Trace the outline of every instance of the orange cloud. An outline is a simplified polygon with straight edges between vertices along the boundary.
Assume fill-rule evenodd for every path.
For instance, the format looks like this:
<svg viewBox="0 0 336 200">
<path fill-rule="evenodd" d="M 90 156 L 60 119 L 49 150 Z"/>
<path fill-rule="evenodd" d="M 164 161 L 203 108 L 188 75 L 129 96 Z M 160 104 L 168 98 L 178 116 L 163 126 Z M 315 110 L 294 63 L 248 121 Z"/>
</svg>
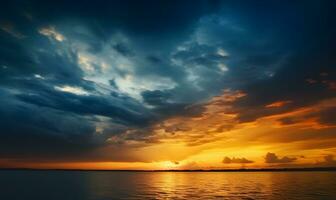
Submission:
<svg viewBox="0 0 336 200">
<path fill-rule="evenodd" d="M 117 169 L 215 169 L 226 167 L 231 168 L 238 168 L 245 164 L 252 168 L 274 167 L 275 165 L 298 166 L 315 166 L 317 160 L 322 159 L 325 154 L 335 155 L 336 151 L 334 132 L 336 128 L 333 118 L 333 110 L 336 104 L 336 98 L 326 100 L 310 106 L 298 108 L 282 109 L 278 112 L 269 112 L 267 116 L 261 115 L 251 122 L 241 122 L 236 116 L 245 110 L 238 107 L 235 103 L 244 98 L 247 94 L 240 91 L 231 91 L 225 90 L 223 94 L 215 97 L 203 104 L 193 106 L 202 108 L 202 112 L 198 115 L 186 116 L 174 116 L 141 131 L 129 130 L 125 134 L 112 136 L 108 141 L 108 145 L 99 149 L 95 152 L 91 152 L 90 159 L 104 154 L 104 160 L 89 161 L 80 161 L 76 163 L 64 163 L 57 165 L 53 163 L 39 163 L 28 162 L 27 167 L 32 166 L 43 168 L 47 168 L 52 166 L 62 168 Z M 282 155 L 294 155 L 280 157 L 273 153 L 266 154 L 267 161 L 265 164 L 265 156 L 266 152 L 276 152 Z M 282 101 L 271 103 L 277 106 L 284 105 L 291 102 Z M 272 110 L 261 106 L 255 109 Z M 304 159 L 295 159 L 302 155 Z M 115 162 L 107 162 L 112 159 Z M 226 156 L 223 161 L 223 154 Z M 273 163 L 272 166 L 266 163 Z M 20 164 L 16 166 L 26 166 Z"/>
<path fill-rule="evenodd" d="M 292 102 L 290 101 L 277 101 L 275 102 L 274 102 L 265 106 L 267 108 L 274 108 L 281 107 L 290 103 Z"/>
<path fill-rule="evenodd" d="M 285 156 L 281 158 L 276 155 L 277 154 L 273 153 L 268 152 L 265 157 L 265 163 L 288 163 L 296 161 L 298 159 L 295 157 L 289 157 Z"/>
<path fill-rule="evenodd" d="M 254 161 L 249 160 L 245 158 L 238 158 L 232 157 L 234 158 L 224 157 L 223 161 L 221 161 L 225 164 L 233 164 L 231 163 L 244 164 L 253 163 Z"/>
</svg>

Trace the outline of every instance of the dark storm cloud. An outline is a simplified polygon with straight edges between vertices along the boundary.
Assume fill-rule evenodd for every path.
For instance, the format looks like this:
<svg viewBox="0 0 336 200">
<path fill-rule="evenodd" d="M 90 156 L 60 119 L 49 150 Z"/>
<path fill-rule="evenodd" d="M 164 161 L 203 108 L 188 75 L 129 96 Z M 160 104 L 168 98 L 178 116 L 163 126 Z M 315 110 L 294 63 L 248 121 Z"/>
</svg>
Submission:
<svg viewBox="0 0 336 200">
<path fill-rule="evenodd" d="M 333 35 L 336 31 L 333 25 L 332 9 L 335 5 L 330 1 L 325 1 L 320 4 L 310 2 L 303 6 L 299 3 L 291 5 L 293 9 L 289 9 L 285 4 L 280 5 L 273 17 L 271 22 L 280 26 L 275 26 L 271 31 L 273 37 L 279 34 L 283 34 L 276 43 L 273 39 L 274 47 L 269 47 L 271 53 L 276 48 L 280 50 L 268 55 L 266 54 L 252 59 L 248 58 L 246 64 L 250 65 L 256 63 L 255 67 L 271 66 L 269 62 L 282 55 L 287 55 L 285 60 L 279 63 L 276 70 L 272 70 L 272 77 L 265 79 L 256 79 L 241 87 L 242 90 L 249 94 L 235 103 L 239 111 L 238 119 L 241 121 L 253 121 L 258 118 L 291 110 L 297 108 L 311 105 L 323 99 L 327 99 L 336 96 L 334 92 L 324 84 L 322 84 L 323 80 L 336 80 L 336 73 L 335 69 L 336 61 L 331 52 L 335 51 L 336 45 Z M 285 101 L 289 99 L 292 103 L 280 108 L 267 109 L 265 106 L 277 101 Z M 255 25 L 260 25 L 271 23 L 269 20 L 258 20 Z M 307 78 L 321 81 L 316 84 L 310 84 L 306 82 Z M 265 12 L 257 13 L 257 18 L 262 17 L 266 17 L 269 13 Z M 288 24 L 284 20 L 288 17 L 293 17 Z M 296 17 L 292 16 L 304 16 L 304 18 Z M 267 26 L 261 26 L 263 30 Z M 283 11 L 287 11 L 286 16 Z"/>
<path fill-rule="evenodd" d="M 98 97 L 89 99 L 91 107 L 90 111 L 86 109 L 81 99 L 69 94 L 61 94 L 60 92 L 54 91 L 52 95 L 40 90 L 40 97 L 24 99 L 28 96 L 16 96 L 9 93 L 11 92 L 0 90 L 1 99 L 0 116 L 1 121 L 0 144 L 0 156 L 4 158 L 19 159 L 34 161 L 51 161 L 55 160 L 66 161 L 88 161 L 96 160 L 98 161 L 116 159 L 123 160 L 117 156 L 96 152 L 101 148 L 107 145 L 106 141 L 109 137 L 124 133 L 128 128 L 136 126 L 144 127 L 145 116 L 141 119 L 142 123 L 132 121 L 130 112 L 126 120 L 122 117 L 115 113 L 115 109 L 121 109 L 115 107 L 105 106 Z M 97 124 L 105 123 L 109 126 L 100 132 L 97 132 Z M 96 116 L 96 112 L 107 116 L 108 121 Z M 41 99 L 45 94 L 47 98 Z M 123 110 L 125 114 L 130 111 Z M 102 106 L 104 107 L 105 111 L 103 111 Z M 51 93 L 53 91 L 46 90 Z"/>
<path fill-rule="evenodd" d="M 98 97 L 92 96 L 80 96 L 71 94 L 55 92 L 54 93 L 44 94 L 21 95 L 17 95 L 18 99 L 24 102 L 34 104 L 40 106 L 53 108 L 55 109 L 67 111 L 79 114 L 90 115 L 96 115 L 107 116 L 113 118 L 117 121 L 128 124 L 128 123 L 135 124 L 140 123 L 145 125 L 148 117 L 147 115 L 145 110 L 136 111 L 137 107 L 133 106 L 130 104 L 121 105 L 117 106 L 110 103 L 112 101 L 115 105 L 120 100 L 114 99 L 110 100 Z M 122 106 L 127 106 L 127 108 L 122 108 Z"/>
<path fill-rule="evenodd" d="M 142 96 L 145 102 L 151 105 L 158 106 L 168 104 L 169 97 L 171 97 L 171 93 L 168 91 L 163 91 L 157 90 L 155 91 L 144 91 L 142 94 Z"/>
<path fill-rule="evenodd" d="M 38 0 L 24 1 L 18 0 L 6 3 L 2 8 L 2 17 L 8 20 L 23 21 L 30 21 L 26 19 L 22 19 L 22 16 L 31 16 L 31 20 L 40 24 L 53 23 L 70 19 L 75 19 L 85 21 L 99 37 L 105 38 L 108 37 L 109 32 L 115 29 L 126 29 L 132 33 L 136 34 L 140 33 L 147 34 L 143 36 L 147 38 L 149 33 L 152 38 L 158 34 L 164 34 L 169 36 L 169 33 L 183 32 L 185 28 L 189 26 L 198 19 L 198 16 L 216 9 L 217 5 L 216 1 L 186 1 L 182 2 L 178 1 L 161 2 L 152 0 L 142 1 L 114 1 L 110 2 L 106 1 L 98 1 L 94 2 L 90 1 L 72 2 L 67 1 L 47 2 Z M 189 9 L 191 4 L 193 9 Z"/>
<path fill-rule="evenodd" d="M 91 137 L 91 133 L 95 130 L 93 124 L 89 121 L 83 124 L 82 121 L 86 119 L 77 115 L 70 114 L 60 111 L 28 105 L 18 101 L 9 94 L 1 90 L 1 105 L 0 109 L 1 129 L 0 139 L 1 156 L 4 157 L 8 156 L 11 157 L 35 157 L 33 156 L 39 157 L 47 154 L 60 155 L 67 152 L 76 152 L 95 144 Z"/>
<path fill-rule="evenodd" d="M 55 2 L 39 1 L 18 1 L 3 2 L 0 11 L 0 89 L 1 95 L 0 108 L 2 157 L 23 155 L 23 151 L 32 154 L 56 154 L 60 156 L 65 152 L 83 152 L 106 144 L 106 140 L 112 135 L 127 140 L 145 141 L 152 134 L 151 126 L 171 116 L 201 116 L 205 109 L 199 104 L 229 88 L 244 91 L 248 95 L 241 98 L 232 105 L 233 112 L 238 114 L 238 120 L 242 122 L 253 121 L 261 117 L 285 112 L 335 96 L 333 88 L 336 60 L 332 54 L 335 50 L 335 27 L 333 23 L 333 4 L 330 0 L 319 3 L 313 2 L 278 2 L 260 1 L 256 2 L 218 1 L 86 1 L 59 1 Z M 320 113 L 320 122 L 327 124 L 334 123 L 334 110 L 327 110 Z M 280 107 L 266 107 L 276 101 L 288 101 L 292 102 Z M 186 129 L 182 126 L 167 129 L 167 133 Z M 284 119 L 284 123 L 294 123 L 294 119 Z"/>
<path fill-rule="evenodd" d="M 118 86 L 116 84 L 115 80 L 109 80 L 110 87 L 111 85 L 113 88 L 117 88 Z"/>
<path fill-rule="evenodd" d="M 335 97 L 335 93 L 327 87 L 323 85 L 312 85 L 307 83 L 305 79 L 315 74 L 319 74 L 324 71 L 328 71 L 330 74 L 330 78 L 335 79 L 335 73 L 333 67 L 336 63 L 335 61 L 328 59 L 330 63 L 325 63 L 328 58 L 321 58 L 317 57 L 313 58 L 300 57 L 297 54 L 298 57 L 289 62 L 292 64 L 289 64 L 282 69 L 271 79 L 257 82 L 249 85 L 243 89 L 249 94 L 235 103 L 240 113 L 238 117 L 240 121 L 253 121 L 261 117 L 292 110 L 298 108 L 312 105 L 324 99 Z M 267 108 L 267 105 L 278 101 L 291 101 L 291 104 L 276 108 Z M 315 67 L 321 65 L 325 65 L 329 67 L 323 68 Z"/>
<path fill-rule="evenodd" d="M 151 123 L 157 121 L 151 111 L 146 108 L 137 100 L 119 91 L 116 81 L 111 77 L 109 83 L 112 88 L 107 90 L 96 83 L 84 78 L 85 73 L 79 64 L 81 62 L 78 49 L 74 49 L 74 45 L 88 45 L 88 52 L 95 54 L 102 52 L 106 41 L 111 35 L 119 31 L 125 32 L 135 38 L 139 35 L 154 40 L 152 44 L 160 42 L 162 46 L 164 42 L 160 38 L 170 41 L 175 40 L 177 35 L 182 36 L 198 20 L 199 16 L 213 10 L 216 4 L 206 1 L 193 2 L 193 11 L 185 12 L 191 2 L 163 2 L 151 1 L 141 2 L 137 1 L 127 2 L 95 2 L 85 1 L 80 3 L 64 1 L 53 2 L 37 1 L 10 1 L 1 6 L 0 23 L 1 28 L 0 53 L 1 87 L 2 99 L 0 120 L 3 122 L 1 126 L 1 148 L 2 156 L 36 157 L 40 158 L 51 154 L 55 155 L 64 156 L 65 152 L 78 153 L 104 144 L 109 135 L 122 133 L 129 128 L 139 127 L 142 131 Z M 174 77 L 182 73 L 178 70 L 172 71 L 167 63 L 162 67 L 153 67 L 147 71 L 143 70 L 137 71 L 139 75 L 148 73 Z M 134 49 L 123 41 L 113 41 L 111 47 L 122 56 L 132 57 L 136 54 Z M 148 53 L 149 66 L 163 64 Z M 106 123 L 101 136 L 96 135 L 97 123 Z M 176 105 L 166 105 L 160 110 L 170 107 L 177 110 Z M 93 70 L 101 72 L 96 64 L 92 64 Z M 177 107 L 183 110 L 186 105 L 179 103 Z M 104 121 L 99 120 L 96 116 L 108 118 Z M 126 72 L 117 71 L 124 77 Z M 69 91 L 59 91 L 66 87 Z M 141 141 L 141 134 L 136 138 Z"/>
<path fill-rule="evenodd" d="M 191 105 L 187 103 L 183 103 L 177 102 L 174 101 L 173 90 L 168 90 L 164 91 L 158 90 L 154 90 L 156 91 L 144 91 L 142 94 L 145 103 L 150 104 L 148 105 L 154 106 L 153 111 L 158 114 L 158 119 L 164 119 L 173 116 L 177 116 L 194 117 L 202 115 L 205 109 L 203 106 L 197 105 Z"/>
<path fill-rule="evenodd" d="M 113 45 L 113 48 L 119 52 L 121 54 L 125 56 L 133 56 L 134 54 L 128 47 L 121 43 L 120 43 Z"/>
</svg>

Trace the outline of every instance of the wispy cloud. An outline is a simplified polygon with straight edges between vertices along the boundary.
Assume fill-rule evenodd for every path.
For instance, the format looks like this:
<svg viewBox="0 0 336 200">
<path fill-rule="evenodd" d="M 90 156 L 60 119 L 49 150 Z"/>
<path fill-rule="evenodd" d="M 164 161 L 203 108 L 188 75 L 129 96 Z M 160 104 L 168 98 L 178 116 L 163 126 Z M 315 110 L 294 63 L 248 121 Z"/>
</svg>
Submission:
<svg viewBox="0 0 336 200">
<path fill-rule="evenodd" d="M 54 26 L 50 26 L 46 27 L 43 27 L 38 30 L 39 33 L 43 35 L 56 40 L 60 42 L 64 41 L 66 39 L 65 36 L 58 32 Z"/>
</svg>

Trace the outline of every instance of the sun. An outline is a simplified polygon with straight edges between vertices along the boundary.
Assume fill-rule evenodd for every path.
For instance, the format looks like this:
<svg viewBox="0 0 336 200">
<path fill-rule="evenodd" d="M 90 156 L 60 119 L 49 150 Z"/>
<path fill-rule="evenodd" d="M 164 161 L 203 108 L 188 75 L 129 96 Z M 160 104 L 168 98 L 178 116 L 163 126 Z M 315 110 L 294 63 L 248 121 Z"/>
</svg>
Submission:
<svg viewBox="0 0 336 200">
<path fill-rule="evenodd" d="M 179 163 L 175 161 L 164 161 L 159 165 L 161 165 L 161 169 L 164 170 L 174 170 L 179 168 Z"/>
</svg>

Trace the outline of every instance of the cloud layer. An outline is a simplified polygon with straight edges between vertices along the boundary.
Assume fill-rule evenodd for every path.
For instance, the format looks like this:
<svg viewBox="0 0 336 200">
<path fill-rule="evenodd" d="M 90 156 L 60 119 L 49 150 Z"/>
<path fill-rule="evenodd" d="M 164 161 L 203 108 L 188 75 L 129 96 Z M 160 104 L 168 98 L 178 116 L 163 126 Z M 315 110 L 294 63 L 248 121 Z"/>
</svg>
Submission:
<svg viewBox="0 0 336 200">
<path fill-rule="evenodd" d="M 60 1 L 56 3 L 35 0 L 4 2 L 0 12 L 0 157 L 9 159 L 50 160 L 146 161 L 159 160 L 164 158 L 146 158 L 129 152 L 136 148 L 162 144 L 166 141 L 182 142 L 186 146 L 192 148 L 211 143 L 222 141 L 229 146 L 241 141 L 281 142 L 286 140 L 290 142 L 318 139 L 319 143 L 306 143 L 301 149 L 332 147 L 325 139 L 336 139 L 330 132 L 336 127 L 335 106 L 336 61 L 333 54 L 336 49 L 333 2 L 292 2 L 277 2 L 261 1 L 257 3 L 230 1 L 171 1 L 167 2 L 145 1 L 81 2 Z M 231 132 L 257 124 L 264 120 L 283 128 L 294 127 L 298 135 L 292 136 L 293 129 L 283 134 L 260 132 L 246 136 L 228 138 Z M 288 163 L 296 161 L 294 157 L 279 157 L 272 153 L 267 153 L 265 163 Z M 252 163 L 253 161 L 244 158 L 226 157 L 223 163 Z M 302 127 L 310 130 L 302 131 Z"/>
</svg>

